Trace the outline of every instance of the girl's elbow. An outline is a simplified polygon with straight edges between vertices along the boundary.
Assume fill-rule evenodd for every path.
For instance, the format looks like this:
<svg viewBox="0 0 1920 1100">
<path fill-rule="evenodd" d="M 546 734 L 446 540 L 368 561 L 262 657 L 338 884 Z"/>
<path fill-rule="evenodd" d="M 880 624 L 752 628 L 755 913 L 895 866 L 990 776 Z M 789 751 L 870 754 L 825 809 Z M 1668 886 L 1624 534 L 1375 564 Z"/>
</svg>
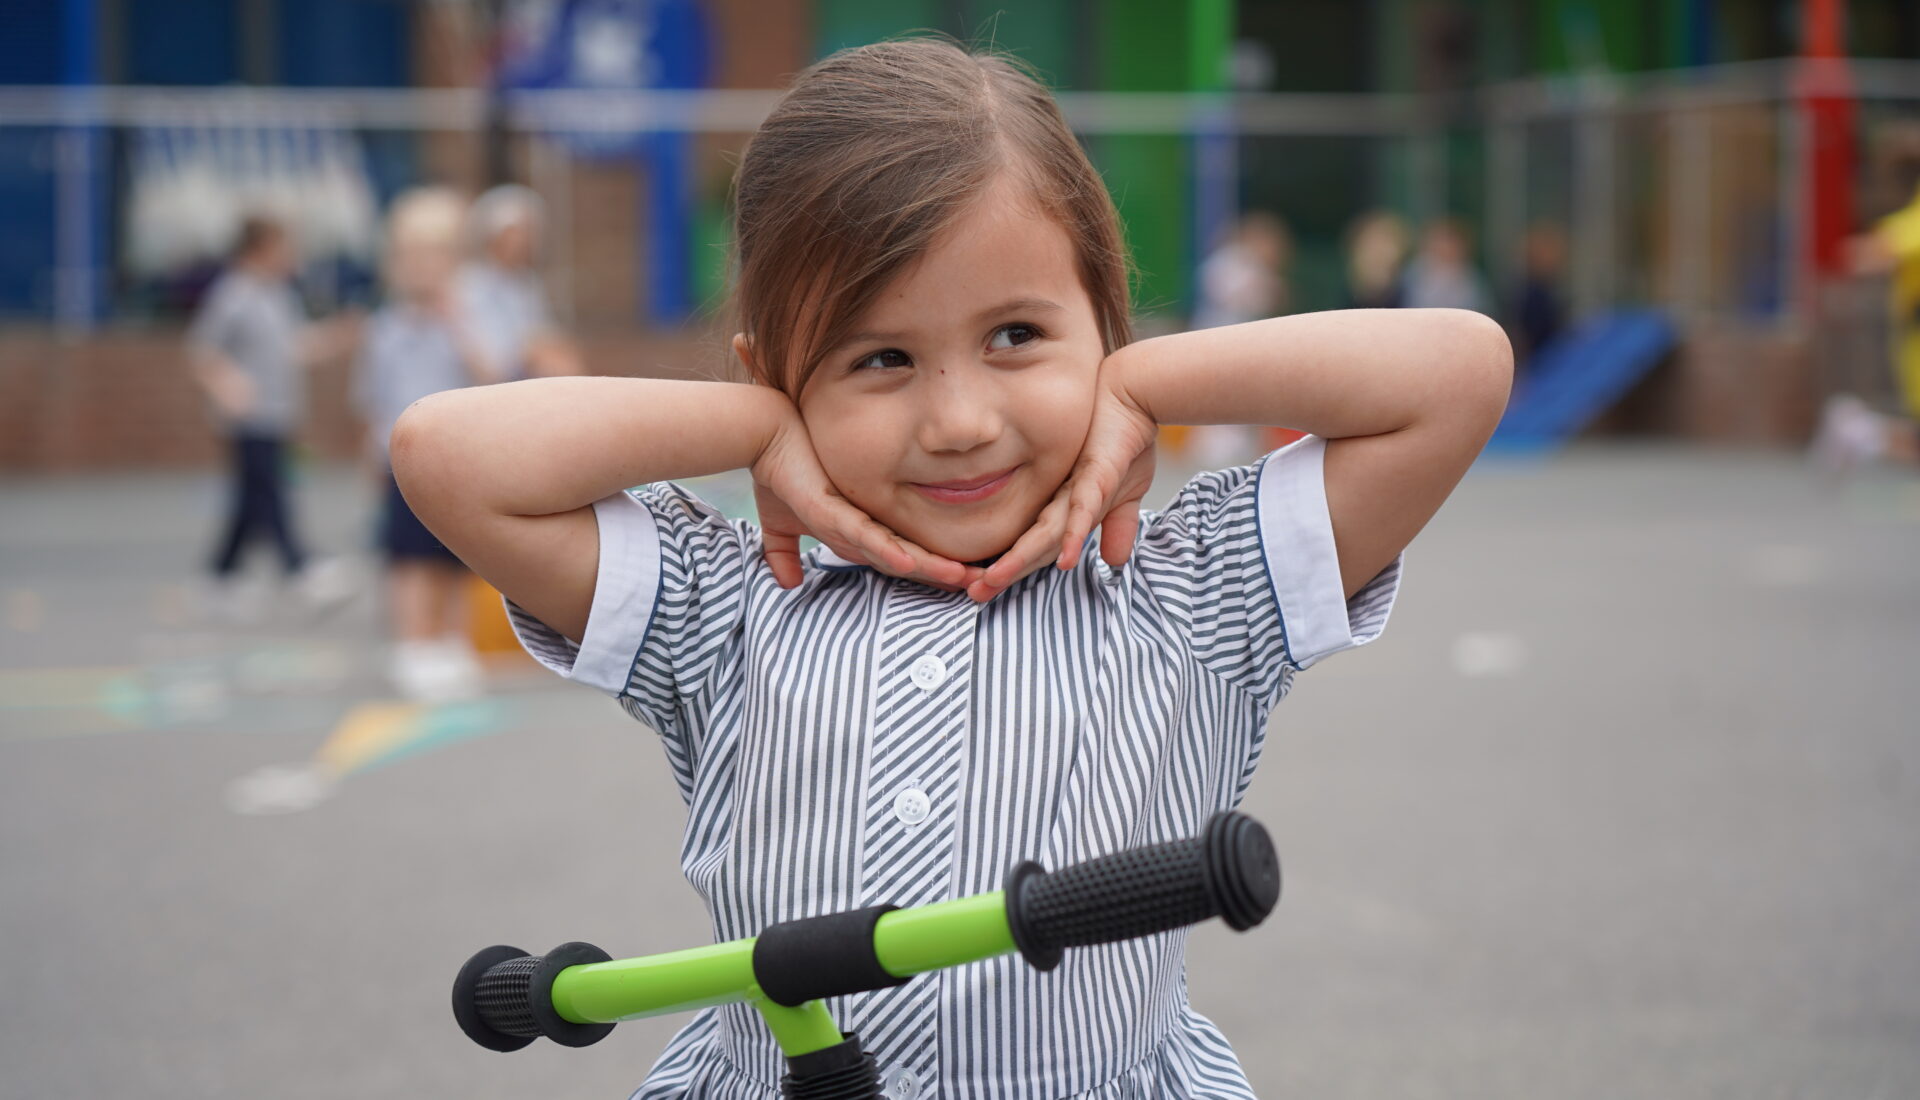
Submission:
<svg viewBox="0 0 1920 1100">
<path fill-rule="evenodd" d="M 433 395 L 415 401 L 404 410 L 396 420 L 388 441 L 388 456 L 396 479 L 404 488 L 409 481 L 417 479 L 422 471 L 439 464 L 434 460 L 451 436 L 445 429 L 443 416 Z"/>
<path fill-rule="evenodd" d="M 1511 391 L 1514 367 L 1514 356 L 1510 340 L 1502 325 L 1485 314 L 1459 309 L 1456 320 L 1459 327 L 1456 390 L 1465 406 L 1480 420 L 1485 420 L 1488 432 L 1504 413 Z"/>
</svg>

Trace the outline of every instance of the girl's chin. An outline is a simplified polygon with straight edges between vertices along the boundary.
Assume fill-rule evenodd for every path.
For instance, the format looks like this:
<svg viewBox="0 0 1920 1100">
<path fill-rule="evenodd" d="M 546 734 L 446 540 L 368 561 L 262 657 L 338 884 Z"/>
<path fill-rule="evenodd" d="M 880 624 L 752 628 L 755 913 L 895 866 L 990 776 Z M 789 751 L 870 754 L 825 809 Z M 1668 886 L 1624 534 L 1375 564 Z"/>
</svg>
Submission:
<svg viewBox="0 0 1920 1100">
<path fill-rule="evenodd" d="M 1031 525 L 1031 517 L 1024 521 L 981 517 L 973 520 L 949 520 L 914 524 L 911 529 L 894 528 L 903 536 L 933 554 L 964 563 L 983 564 L 1006 552 Z"/>
<path fill-rule="evenodd" d="M 974 539 L 948 539 L 912 540 L 933 554 L 966 564 L 986 565 L 1011 548 L 1017 536 L 1011 536 L 1001 540 L 986 541 Z"/>
</svg>

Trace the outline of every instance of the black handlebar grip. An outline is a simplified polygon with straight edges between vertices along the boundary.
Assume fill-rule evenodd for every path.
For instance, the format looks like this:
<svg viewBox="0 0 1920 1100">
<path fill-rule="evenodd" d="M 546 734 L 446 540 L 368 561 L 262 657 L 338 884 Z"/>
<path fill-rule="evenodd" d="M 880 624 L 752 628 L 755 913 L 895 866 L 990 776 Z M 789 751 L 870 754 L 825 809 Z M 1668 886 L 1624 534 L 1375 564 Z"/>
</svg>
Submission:
<svg viewBox="0 0 1920 1100">
<path fill-rule="evenodd" d="M 582 1047 L 598 1041 L 613 1029 L 614 1024 L 579 1024 L 566 1020 L 553 1008 L 550 993 L 558 973 L 574 965 L 611 961 L 609 955 L 597 947 L 583 942 L 568 942 L 539 957 L 518 948 L 497 944 L 471 956 L 456 978 L 452 995 L 453 1012 L 463 1032 L 484 1048 L 505 1052 L 520 1049 L 542 1034 L 565 1046 Z"/>
<path fill-rule="evenodd" d="M 1236 812 L 1215 815 L 1199 837 L 1125 850 L 1049 873 L 1029 860 L 1010 871 L 1004 888 L 1008 919 L 1016 945 L 1031 966 L 1044 971 L 1058 966 L 1065 948 L 1116 942 L 1167 931 L 1218 916 L 1241 932 L 1265 919 L 1279 898 L 1281 879 L 1278 859 L 1266 830 L 1254 819 Z"/>
</svg>

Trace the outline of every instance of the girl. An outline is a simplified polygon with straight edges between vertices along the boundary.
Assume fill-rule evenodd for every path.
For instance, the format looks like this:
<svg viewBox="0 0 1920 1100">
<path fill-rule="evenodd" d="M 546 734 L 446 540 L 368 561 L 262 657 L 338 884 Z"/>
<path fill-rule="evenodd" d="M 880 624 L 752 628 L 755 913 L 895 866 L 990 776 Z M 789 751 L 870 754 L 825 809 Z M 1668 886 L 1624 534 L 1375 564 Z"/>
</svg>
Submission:
<svg viewBox="0 0 1920 1100">
<path fill-rule="evenodd" d="M 787 918 L 885 902 L 908 906 L 993 888 L 1019 858 L 1056 866 L 1134 844 L 1188 835 L 1243 796 L 1270 715 L 1297 671 L 1379 633 L 1398 585 L 1398 556 L 1470 464 L 1502 411 L 1511 366 L 1502 330 L 1481 316 L 1447 311 L 1329 314 L 1262 321 L 1129 345 L 1125 262 L 1112 203 L 1045 90 L 1005 59 L 917 39 L 852 49 L 809 68 L 749 143 L 737 179 L 739 333 L 732 341 L 750 384 L 565 377 L 436 395 L 412 407 L 393 432 L 395 473 L 427 524 L 503 593 L 527 648 L 561 675 L 598 687 L 660 733 L 689 813 L 682 863 L 724 940 Z M 833 1010 L 885 1064 L 892 1097 L 1251 1096 L 1228 1042 L 1185 1002 L 1181 933 L 1081 952 L 1047 974 L 1006 959 L 847 999 Z M 752 1011 L 731 1005 L 703 1012 L 676 1038 L 636 1097 L 775 1097 L 779 1054 Z M 1158 423 L 1295 425 L 1316 435 L 1253 466 L 1196 476 L 1164 513 L 1141 515 Z M 731 524 L 668 479 L 751 468 L 762 522 Z"/>
<path fill-rule="evenodd" d="M 474 696 L 483 689 L 483 673 L 467 640 L 463 594 L 468 574 L 458 558 L 416 519 L 387 469 L 386 445 L 398 416 L 413 402 L 437 391 L 498 381 L 500 371 L 453 301 L 466 205 L 458 193 L 442 188 L 417 188 L 397 196 L 389 212 L 384 263 L 389 301 L 370 318 L 355 377 L 355 398 L 369 429 L 369 443 L 383 482 L 380 543 L 387 559 L 387 584 L 393 643 L 388 671 L 396 689 L 410 701 L 437 702 Z"/>
</svg>

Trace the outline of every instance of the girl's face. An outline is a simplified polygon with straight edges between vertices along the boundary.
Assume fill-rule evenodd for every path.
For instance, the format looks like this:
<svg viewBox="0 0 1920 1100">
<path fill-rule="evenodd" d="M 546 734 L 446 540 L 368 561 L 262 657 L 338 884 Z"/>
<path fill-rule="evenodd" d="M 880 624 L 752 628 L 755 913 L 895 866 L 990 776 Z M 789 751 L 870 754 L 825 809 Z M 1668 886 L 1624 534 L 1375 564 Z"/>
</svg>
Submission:
<svg viewBox="0 0 1920 1100">
<path fill-rule="evenodd" d="M 935 554 L 968 563 L 1008 550 L 1065 481 L 1087 435 L 1103 347 L 1094 309 L 1078 275 L 1075 246 L 1065 229 L 1033 208 L 1011 177 L 1003 177 L 966 210 L 856 319 L 850 340 L 828 350 L 797 401 L 826 474 L 851 502 L 881 523 Z"/>
</svg>

